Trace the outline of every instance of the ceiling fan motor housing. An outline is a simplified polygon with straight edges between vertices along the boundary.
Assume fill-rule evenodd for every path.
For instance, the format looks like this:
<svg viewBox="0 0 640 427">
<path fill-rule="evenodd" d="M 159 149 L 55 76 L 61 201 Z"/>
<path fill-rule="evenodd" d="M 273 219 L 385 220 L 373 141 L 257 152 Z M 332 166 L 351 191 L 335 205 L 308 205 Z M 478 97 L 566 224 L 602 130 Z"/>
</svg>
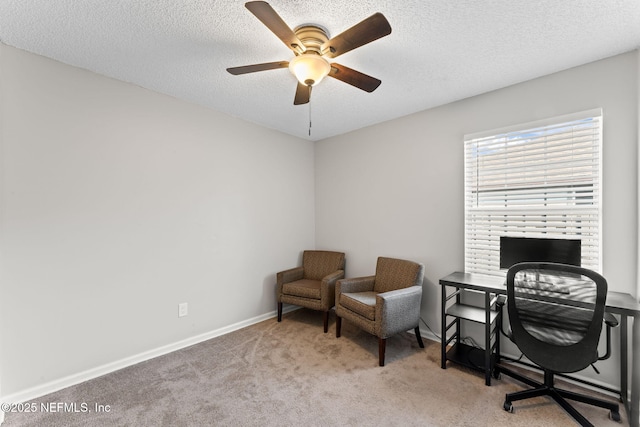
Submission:
<svg viewBox="0 0 640 427">
<path fill-rule="evenodd" d="M 324 54 L 321 50 L 322 45 L 326 43 L 329 39 L 328 31 L 324 28 L 315 24 L 304 24 L 295 28 L 294 33 L 303 44 L 306 49 L 306 53 L 314 52 L 319 55 Z"/>
</svg>

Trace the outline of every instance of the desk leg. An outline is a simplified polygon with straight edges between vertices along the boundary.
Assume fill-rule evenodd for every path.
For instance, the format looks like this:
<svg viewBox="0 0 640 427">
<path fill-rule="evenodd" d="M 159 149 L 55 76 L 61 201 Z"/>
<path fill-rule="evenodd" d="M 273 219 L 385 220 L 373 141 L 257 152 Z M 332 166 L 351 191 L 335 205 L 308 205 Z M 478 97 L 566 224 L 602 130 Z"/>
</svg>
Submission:
<svg viewBox="0 0 640 427">
<path fill-rule="evenodd" d="M 624 404 L 628 414 L 629 413 L 628 396 L 628 325 L 628 316 L 622 314 L 620 321 L 620 393 L 620 399 Z"/>
<path fill-rule="evenodd" d="M 491 330 L 492 326 L 490 321 L 491 319 L 491 315 L 490 304 L 491 296 L 489 292 L 485 292 L 485 359 L 485 384 L 490 387 L 491 383 L 491 377 L 492 373 L 491 364 L 491 355 L 492 351 L 491 338 Z"/>
<path fill-rule="evenodd" d="M 631 349 L 632 347 L 631 388 L 629 417 L 630 427 L 638 427 L 640 423 L 640 315 L 636 315 L 633 319 L 632 336 Z"/>
<path fill-rule="evenodd" d="M 446 370 L 446 351 L 447 353 L 446 344 L 447 340 L 446 319 L 446 286 L 442 284 L 441 289 L 441 368 Z"/>
<path fill-rule="evenodd" d="M 501 342 L 500 344 L 501 338 L 502 325 L 503 320 L 502 319 L 503 314 L 502 311 L 502 307 L 499 307 L 499 312 L 495 329 L 496 348 L 495 355 L 495 362 L 496 364 L 500 363 L 501 357 Z"/>
</svg>

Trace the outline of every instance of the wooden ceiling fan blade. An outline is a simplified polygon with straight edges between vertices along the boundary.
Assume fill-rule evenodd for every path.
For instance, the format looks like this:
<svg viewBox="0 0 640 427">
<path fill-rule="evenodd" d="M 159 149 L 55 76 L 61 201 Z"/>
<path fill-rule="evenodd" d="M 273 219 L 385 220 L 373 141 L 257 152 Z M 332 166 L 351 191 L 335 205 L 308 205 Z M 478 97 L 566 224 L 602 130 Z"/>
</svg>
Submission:
<svg viewBox="0 0 640 427">
<path fill-rule="evenodd" d="M 294 32 L 268 3 L 264 1 L 253 1 L 245 3 L 245 7 L 253 14 L 268 28 L 289 48 L 298 53 L 303 53 L 306 49 Z"/>
<path fill-rule="evenodd" d="M 322 45 L 322 51 L 324 55 L 329 58 L 333 58 L 385 36 L 391 33 L 391 26 L 382 13 L 376 13 L 331 39 Z"/>
<path fill-rule="evenodd" d="M 244 66 L 227 68 L 228 72 L 234 75 L 238 75 L 256 72 L 269 70 L 283 68 L 287 68 L 290 62 L 284 61 L 278 61 L 280 62 L 275 62 L 256 64 Z"/>
<path fill-rule="evenodd" d="M 365 74 L 336 63 L 331 63 L 331 70 L 328 75 L 367 92 L 372 92 L 381 84 L 381 80 L 378 79 Z"/>
<path fill-rule="evenodd" d="M 311 86 L 308 86 L 299 82 L 298 83 L 294 100 L 294 105 L 300 105 L 305 104 L 310 102 L 311 90 Z"/>
</svg>

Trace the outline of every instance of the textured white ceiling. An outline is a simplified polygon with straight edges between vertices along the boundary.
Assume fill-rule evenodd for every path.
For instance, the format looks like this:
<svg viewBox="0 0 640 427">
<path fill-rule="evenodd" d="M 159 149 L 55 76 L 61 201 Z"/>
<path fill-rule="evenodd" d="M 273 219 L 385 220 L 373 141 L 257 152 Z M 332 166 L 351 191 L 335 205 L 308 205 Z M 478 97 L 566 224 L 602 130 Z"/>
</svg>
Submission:
<svg viewBox="0 0 640 427">
<path fill-rule="evenodd" d="M 379 0 L 342 1 L 336 0 L 270 0 L 270 4 L 291 28 L 304 23 L 315 23 L 327 28 L 332 37 L 376 12 L 384 13 L 391 25 L 392 34 L 341 56 L 336 62 L 381 79 L 383 85 L 370 94 L 329 77 L 314 88 L 310 105 L 293 106 L 296 81 L 286 68 L 238 76 L 226 72 L 227 67 L 292 59 L 292 52 L 244 7 L 242 0 L 0 0 L 0 42 L 220 111 L 303 138 L 318 140 L 624 52 L 640 48 L 640 0 L 409 0 L 401 1 Z M 313 120 L 312 135 L 308 136 L 309 114 Z"/>
</svg>

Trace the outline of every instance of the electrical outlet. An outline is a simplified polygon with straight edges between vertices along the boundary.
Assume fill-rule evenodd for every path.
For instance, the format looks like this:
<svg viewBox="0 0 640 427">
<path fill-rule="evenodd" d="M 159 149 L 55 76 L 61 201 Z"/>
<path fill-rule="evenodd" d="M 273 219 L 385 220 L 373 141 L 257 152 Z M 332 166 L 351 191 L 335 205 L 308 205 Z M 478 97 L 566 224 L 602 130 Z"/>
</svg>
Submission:
<svg viewBox="0 0 640 427">
<path fill-rule="evenodd" d="M 188 303 L 180 303 L 179 306 L 179 311 L 178 316 L 181 317 L 187 316 L 188 312 Z"/>
</svg>

